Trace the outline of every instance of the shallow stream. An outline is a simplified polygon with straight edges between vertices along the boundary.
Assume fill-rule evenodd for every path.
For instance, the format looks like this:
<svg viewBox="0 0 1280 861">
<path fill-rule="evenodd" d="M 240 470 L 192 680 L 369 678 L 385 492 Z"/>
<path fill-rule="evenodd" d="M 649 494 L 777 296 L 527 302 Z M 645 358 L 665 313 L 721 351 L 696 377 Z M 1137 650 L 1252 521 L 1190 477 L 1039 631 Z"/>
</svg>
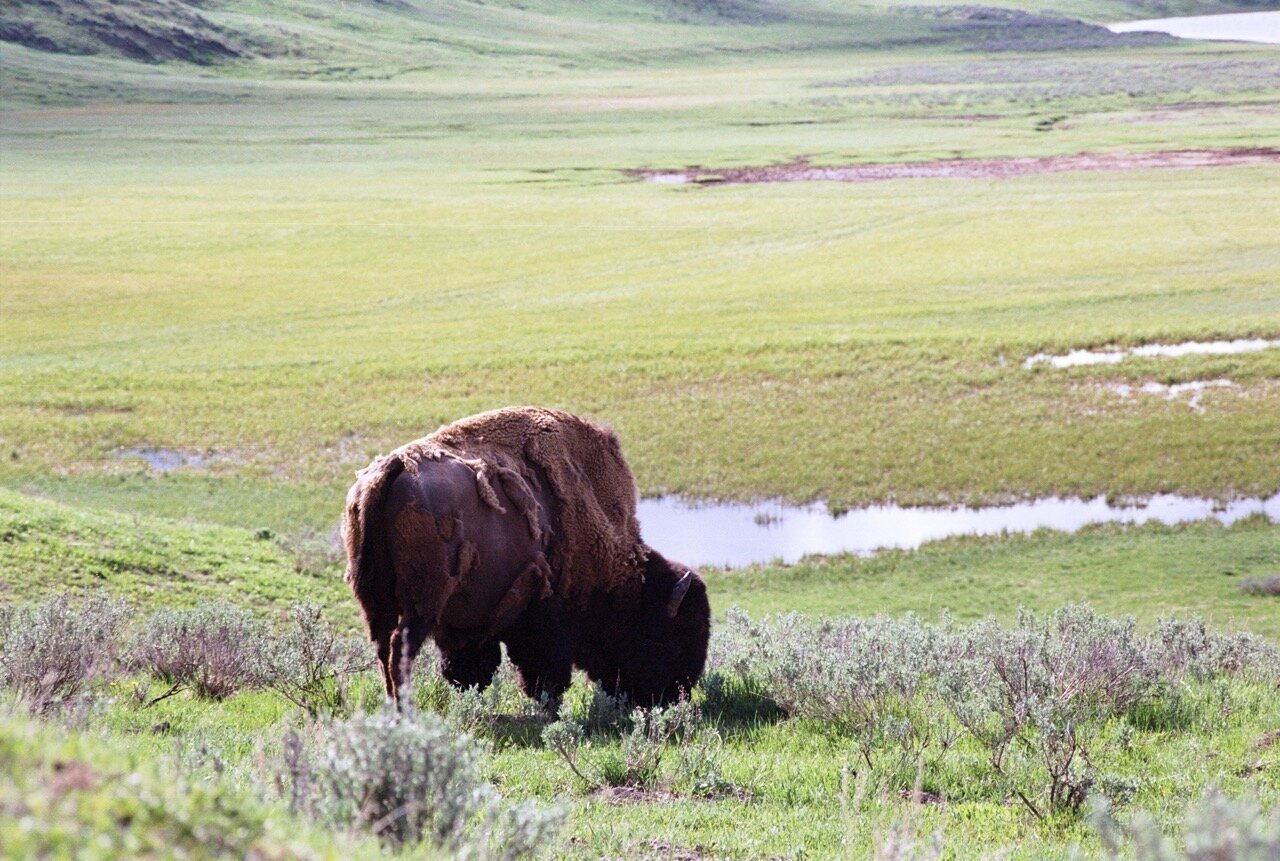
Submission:
<svg viewBox="0 0 1280 861">
<path fill-rule="evenodd" d="M 1208 499 L 1161 494 L 1142 501 L 1111 505 L 1104 496 L 1088 499 L 1053 497 L 1008 505 L 981 507 L 932 507 L 870 506 L 834 516 L 822 505 L 790 506 L 775 502 L 751 504 L 697 504 L 674 497 L 641 499 L 638 511 L 645 541 L 668 557 L 692 566 L 742 566 L 779 560 L 791 564 L 806 555 L 847 552 L 866 555 L 882 549 L 914 549 L 929 541 L 960 535 L 993 535 L 1003 533 L 1028 533 L 1043 528 L 1073 532 L 1089 524 L 1110 522 L 1136 524 L 1154 521 L 1170 524 L 1212 519 L 1227 525 L 1250 515 L 1263 514 L 1273 522 L 1280 522 L 1280 497 L 1280 492 L 1266 499 L 1245 499 L 1224 503 Z"/>
<path fill-rule="evenodd" d="M 1161 32 L 1183 39 L 1253 42 L 1271 44 L 1280 44 L 1280 10 L 1259 12 L 1224 14 L 1129 21 L 1107 25 L 1112 32 L 1119 33 L 1140 31 Z"/>
</svg>

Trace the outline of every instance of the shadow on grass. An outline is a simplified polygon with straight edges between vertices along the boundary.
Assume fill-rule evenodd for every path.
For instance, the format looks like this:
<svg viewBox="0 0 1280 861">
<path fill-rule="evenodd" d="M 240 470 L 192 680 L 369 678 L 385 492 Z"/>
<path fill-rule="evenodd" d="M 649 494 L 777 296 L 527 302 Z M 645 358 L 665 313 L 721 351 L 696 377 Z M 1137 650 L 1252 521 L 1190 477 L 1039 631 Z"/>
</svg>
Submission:
<svg viewBox="0 0 1280 861">
<path fill-rule="evenodd" d="M 760 726 L 776 724 L 786 719 L 786 714 L 768 694 L 763 685 L 756 680 L 746 679 L 736 674 L 717 670 L 707 674 L 699 685 L 704 697 L 701 707 L 706 721 L 711 724 L 727 739 L 752 732 Z"/>
</svg>

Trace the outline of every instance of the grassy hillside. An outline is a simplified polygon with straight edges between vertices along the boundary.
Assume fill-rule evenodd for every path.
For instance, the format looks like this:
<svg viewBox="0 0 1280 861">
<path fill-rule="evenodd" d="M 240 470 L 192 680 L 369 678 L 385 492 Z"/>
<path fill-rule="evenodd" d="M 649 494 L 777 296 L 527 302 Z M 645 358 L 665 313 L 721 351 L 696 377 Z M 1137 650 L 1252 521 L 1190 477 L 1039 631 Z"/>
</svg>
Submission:
<svg viewBox="0 0 1280 861">
<path fill-rule="evenodd" d="M 1167 37 L 1149 34 L 1115 35 L 1055 11 L 969 7 L 952 8 L 906 4 L 857 5 L 827 0 L 650 0 L 580 4 L 560 1 L 483 3 L 464 0 L 437 2 L 358 0 L 351 2 L 243 0 L 141 2 L 137 0 L 15 0 L 0 11 L 0 37 L 8 47 L 2 62 L 7 100 L 40 103 L 79 102 L 103 99 L 177 101 L 243 92 L 226 84 L 229 79 L 410 80 L 444 72 L 524 77 L 571 74 L 586 69 L 683 66 L 725 62 L 747 54 L 761 56 L 856 50 L 944 49 L 960 51 L 1094 49 L 1168 43 Z M 154 76 L 155 64 L 168 64 L 180 80 Z M 1122 3 L 1108 7 L 1125 16 L 1129 7 Z"/>
<path fill-rule="evenodd" d="M 869 558 L 842 556 L 810 559 L 789 567 L 763 566 L 707 575 L 717 610 L 735 603 L 754 616 L 790 610 L 824 616 L 915 613 L 932 620 L 948 614 L 963 622 L 991 616 L 1012 621 L 1021 606 L 1044 613 L 1067 603 L 1086 603 L 1112 615 L 1132 614 L 1145 626 L 1162 617 L 1198 615 L 1222 630 L 1244 630 L 1280 640 L 1280 598 L 1242 593 L 1239 585 L 1249 578 L 1280 573 L 1280 528 L 1255 517 L 1227 529 L 1216 524 L 1092 528 L 1075 535 L 1044 531 L 1028 536 L 953 539 L 927 545 L 918 551 L 885 553 Z"/>
<path fill-rule="evenodd" d="M 1280 64 L 1273 51 L 1237 46 L 1201 46 L 1153 53 L 976 59 L 935 53 L 836 55 L 664 72 L 589 73 L 553 81 L 442 77 L 416 83 L 264 84 L 249 101 L 207 106 L 120 106 L 10 113 L 3 126 L 5 223 L 3 235 L 6 338 L 0 344 L 0 481 L 103 496 L 117 474 L 138 494 L 167 494 L 180 483 L 223 496 L 243 527 L 280 526 L 243 503 L 245 481 L 281 500 L 298 481 L 315 529 L 332 522 L 352 472 L 372 455 L 462 415 L 512 402 L 542 402 L 590 414 L 618 428 L 645 493 L 830 500 L 839 506 L 874 500 L 1006 499 L 1026 494 L 1179 491 L 1216 496 L 1275 493 L 1280 464 L 1279 354 L 1139 360 L 1063 371 L 1020 364 L 1037 350 L 1217 337 L 1280 336 L 1274 166 L 1068 174 L 1024 178 L 684 188 L 638 183 L 622 171 L 637 166 L 759 164 L 805 156 L 817 163 L 1280 144 Z M 1115 386 L 1224 379 L 1236 387 L 1207 392 L 1197 411 L 1184 400 L 1116 394 Z M 163 484 L 130 450 L 149 447 L 199 456 Z"/>
<path fill-rule="evenodd" d="M 71 508 L 0 489 L 0 602 L 11 603 L 62 595 L 74 596 L 105 591 L 143 606 L 191 606 L 215 600 L 231 602 L 259 611 L 282 610 L 295 601 L 323 604 L 354 627 L 358 616 L 334 554 L 323 539 L 297 536 L 280 539 L 265 530 L 257 534 L 243 530 L 182 523 L 164 519 L 113 514 Z"/>
</svg>

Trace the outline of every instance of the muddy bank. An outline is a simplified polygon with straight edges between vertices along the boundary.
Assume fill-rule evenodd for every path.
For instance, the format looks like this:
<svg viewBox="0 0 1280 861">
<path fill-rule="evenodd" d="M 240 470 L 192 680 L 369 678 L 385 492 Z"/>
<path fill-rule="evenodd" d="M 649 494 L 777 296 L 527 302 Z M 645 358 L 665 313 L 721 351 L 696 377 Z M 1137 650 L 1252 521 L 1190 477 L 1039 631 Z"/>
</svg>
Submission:
<svg viewBox="0 0 1280 861">
<path fill-rule="evenodd" d="M 860 182 L 914 178 L 1004 179 L 1046 173 L 1171 168 L 1204 168 L 1275 163 L 1280 162 L 1280 148 L 1266 147 L 1191 149 L 1130 153 L 1083 153 L 1059 156 L 974 159 L 962 158 L 916 162 L 851 164 L 839 166 L 815 166 L 802 159 L 785 164 L 715 169 L 694 166 L 679 170 L 640 168 L 625 171 L 628 175 L 658 184 L 737 184 L 815 181 Z"/>
</svg>

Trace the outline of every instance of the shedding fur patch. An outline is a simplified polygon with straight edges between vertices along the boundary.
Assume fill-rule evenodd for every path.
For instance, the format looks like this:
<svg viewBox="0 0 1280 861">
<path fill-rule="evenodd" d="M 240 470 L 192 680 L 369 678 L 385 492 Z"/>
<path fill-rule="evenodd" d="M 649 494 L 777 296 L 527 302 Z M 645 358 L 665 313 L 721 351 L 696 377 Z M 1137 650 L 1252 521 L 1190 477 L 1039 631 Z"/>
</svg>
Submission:
<svg viewBox="0 0 1280 861">
<path fill-rule="evenodd" d="M 493 484 L 494 476 L 525 518 L 533 535 L 540 538 L 537 505 L 522 478 L 536 466 L 545 476 L 557 504 L 555 535 L 550 547 L 550 569 L 555 593 L 578 600 L 603 587 L 609 591 L 636 592 L 642 583 L 645 552 L 635 514 L 637 489 L 613 431 L 563 411 L 534 407 L 514 407 L 483 413 L 443 427 L 432 434 L 399 448 L 388 457 L 398 460 L 406 471 L 416 474 L 420 461 L 450 458 L 466 465 L 476 477 L 477 492 L 488 506 L 504 512 Z"/>
</svg>

